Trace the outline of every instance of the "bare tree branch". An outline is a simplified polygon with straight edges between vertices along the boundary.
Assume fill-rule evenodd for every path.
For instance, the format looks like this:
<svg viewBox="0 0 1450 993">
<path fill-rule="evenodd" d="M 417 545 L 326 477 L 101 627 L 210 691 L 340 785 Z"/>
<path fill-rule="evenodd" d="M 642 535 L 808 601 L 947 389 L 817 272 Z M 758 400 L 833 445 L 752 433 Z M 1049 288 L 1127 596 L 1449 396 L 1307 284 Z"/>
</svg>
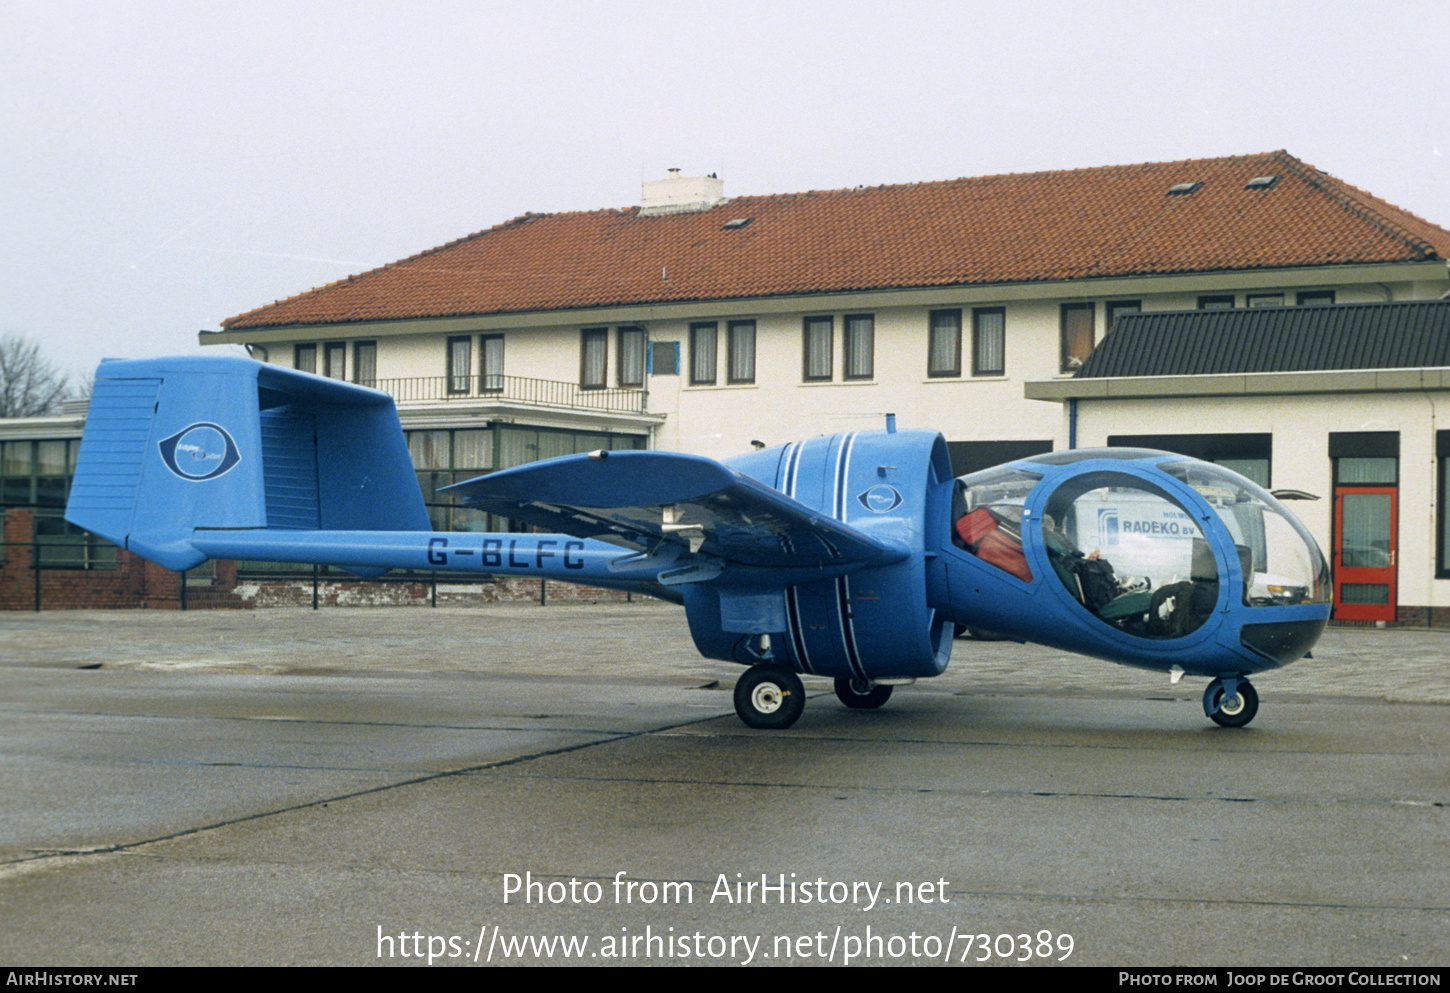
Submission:
<svg viewBox="0 0 1450 993">
<path fill-rule="evenodd" d="M 53 412 L 69 392 L 67 377 L 42 355 L 37 344 L 19 335 L 7 334 L 0 338 L 0 418 L 43 416 Z"/>
</svg>

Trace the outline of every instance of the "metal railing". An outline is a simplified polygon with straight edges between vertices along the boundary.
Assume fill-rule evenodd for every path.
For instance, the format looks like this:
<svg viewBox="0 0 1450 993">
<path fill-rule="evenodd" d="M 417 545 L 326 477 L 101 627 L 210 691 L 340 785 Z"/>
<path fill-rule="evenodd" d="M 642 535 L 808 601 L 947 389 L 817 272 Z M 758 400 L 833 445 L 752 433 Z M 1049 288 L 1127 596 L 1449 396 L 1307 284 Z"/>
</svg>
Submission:
<svg viewBox="0 0 1450 993">
<path fill-rule="evenodd" d="M 586 388 L 577 383 L 498 375 L 473 375 L 378 379 L 364 384 L 388 393 L 399 403 L 495 400 L 545 407 L 632 413 L 645 413 L 645 391 L 641 389 L 615 388 Z"/>
</svg>

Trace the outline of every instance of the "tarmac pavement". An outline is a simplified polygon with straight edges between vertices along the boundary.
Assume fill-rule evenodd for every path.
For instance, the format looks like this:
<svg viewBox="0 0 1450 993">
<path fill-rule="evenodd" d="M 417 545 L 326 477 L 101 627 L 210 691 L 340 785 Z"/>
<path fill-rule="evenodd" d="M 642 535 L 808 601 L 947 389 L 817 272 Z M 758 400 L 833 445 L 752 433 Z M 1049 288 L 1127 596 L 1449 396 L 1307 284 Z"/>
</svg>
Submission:
<svg viewBox="0 0 1450 993">
<path fill-rule="evenodd" d="M 740 668 L 698 658 L 677 607 L 637 604 L 186 612 L 59 612 L 0 615 L 0 962 L 28 965 L 658 963 L 1237 965 L 1445 965 L 1450 962 L 1450 669 L 1446 631 L 1331 628 L 1310 659 L 1256 678 L 1262 710 L 1248 729 L 1217 729 L 1201 713 L 1201 685 L 1011 642 L 958 641 L 948 674 L 899 691 L 882 711 L 847 712 L 818 680 L 801 722 L 786 732 L 750 731 L 735 719 L 729 693 Z"/>
</svg>

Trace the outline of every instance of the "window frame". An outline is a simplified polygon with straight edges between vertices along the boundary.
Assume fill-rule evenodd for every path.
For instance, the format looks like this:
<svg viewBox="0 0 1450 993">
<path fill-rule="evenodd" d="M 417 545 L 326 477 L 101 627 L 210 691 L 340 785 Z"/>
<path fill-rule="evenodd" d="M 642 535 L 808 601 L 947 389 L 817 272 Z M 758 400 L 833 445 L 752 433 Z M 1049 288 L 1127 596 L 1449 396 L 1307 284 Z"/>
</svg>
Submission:
<svg viewBox="0 0 1450 993">
<path fill-rule="evenodd" d="M 347 343 L 343 341 L 331 341 L 324 344 L 322 357 L 323 363 L 323 375 L 328 378 L 346 382 L 347 354 Z"/>
<path fill-rule="evenodd" d="M 647 344 L 643 327 L 636 325 L 625 325 L 616 328 L 617 367 L 616 374 L 618 387 L 636 389 L 643 388 L 646 362 L 645 355 Z M 634 362 L 628 359 L 630 349 L 625 345 L 628 339 L 635 339 L 637 344 L 634 350 L 637 358 Z"/>
<path fill-rule="evenodd" d="M 1080 302 L 1065 302 L 1060 304 L 1060 373 L 1073 373 L 1085 363 L 1096 345 L 1096 302 Z M 1086 314 L 1087 324 L 1087 348 L 1080 358 L 1071 354 L 1069 315 Z M 1077 365 L 1072 364 L 1072 359 L 1077 359 Z M 1075 329 L 1079 334 L 1082 328 Z"/>
<path fill-rule="evenodd" d="M 471 391 L 472 367 L 472 335 L 449 336 L 446 341 L 445 369 L 445 390 L 450 395 L 468 395 Z M 458 352 L 457 345 L 465 348 L 461 356 Z"/>
<path fill-rule="evenodd" d="M 294 362 L 293 369 L 312 374 L 317 374 L 317 343 L 294 344 Z M 304 361 L 304 355 L 308 356 Z"/>
<path fill-rule="evenodd" d="M 374 387 L 377 381 L 377 340 L 363 340 L 354 342 L 353 347 L 353 382 L 365 386 Z M 371 374 L 367 379 L 362 378 L 362 373 L 366 368 L 371 368 Z M 363 356 L 368 356 L 366 362 Z"/>
<path fill-rule="evenodd" d="M 1311 290 L 1296 292 L 1296 306 L 1331 306 L 1336 304 L 1336 291 L 1332 290 Z"/>
<path fill-rule="evenodd" d="M 960 378 L 962 371 L 962 310 L 959 308 L 930 310 L 928 316 L 928 378 Z M 934 365 L 939 352 L 938 339 L 939 331 L 949 336 L 948 344 L 952 355 L 952 365 L 948 367 Z M 951 327 L 939 326 L 938 321 L 943 318 L 954 319 Z"/>
<path fill-rule="evenodd" d="M 591 327 L 581 329 L 580 346 L 580 389 L 585 390 L 606 389 L 608 385 L 608 341 L 609 335 L 607 327 Z M 599 372 L 597 380 L 591 379 L 589 373 L 591 344 L 602 350 L 597 362 Z"/>
<path fill-rule="evenodd" d="M 874 380 L 874 313 L 856 313 L 843 315 L 843 379 L 849 381 Z M 864 352 L 864 372 L 858 364 L 863 357 L 853 346 L 855 337 L 862 336 L 863 328 L 866 341 Z"/>
<path fill-rule="evenodd" d="M 803 317 L 803 382 L 834 382 L 834 317 L 829 315 L 815 315 Z M 825 374 L 811 375 L 811 346 L 813 338 L 813 324 L 815 335 L 824 337 L 825 347 Z"/>
<path fill-rule="evenodd" d="M 1236 294 L 1208 294 L 1197 296 L 1197 309 L 1201 311 L 1206 310 L 1227 310 L 1236 309 Z"/>
<path fill-rule="evenodd" d="M 504 333 L 480 335 L 479 344 L 480 361 L 479 372 L 479 393 L 502 393 L 505 387 L 505 358 Z M 490 346 L 497 342 L 497 368 L 492 367 L 490 361 Z"/>
<path fill-rule="evenodd" d="M 1005 321 L 1005 306 L 974 308 L 972 313 L 973 319 L 973 376 L 1005 376 L 1005 346 L 1006 342 Z M 998 335 L 997 350 L 1001 360 L 996 368 L 988 368 L 982 361 L 982 337 L 984 330 L 982 326 L 982 317 L 995 316 L 1001 319 Z"/>
<path fill-rule="evenodd" d="M 1245 301 L 1246 308 L 1261 308 L 1282 307 L 1286 305 L 1286 298 L 1283 292 L 1260 293 L 1246 294 Z"/>
<path fill-rule="evenodd" d="M 719 361 L 718 349 L 719 345 L 718 321 L 699 321 L 690 323 L 689 334 L 689 386 L 714 386 L 718 383 Z M 706 358 L 708 362 L 708 371 L 704 367 Z"/>
<path fill-rule="evenodd" d="M 756 372 L 756 321 L 752 319 L 738 319 L 727 322 L 726 347 L 727 351 L 726 372 L 726 383 L 733 385 L 755 384 Z M 748 370 L 737 367 L 737 342 L 744 342 L 748 333 Z"/>
</svg>

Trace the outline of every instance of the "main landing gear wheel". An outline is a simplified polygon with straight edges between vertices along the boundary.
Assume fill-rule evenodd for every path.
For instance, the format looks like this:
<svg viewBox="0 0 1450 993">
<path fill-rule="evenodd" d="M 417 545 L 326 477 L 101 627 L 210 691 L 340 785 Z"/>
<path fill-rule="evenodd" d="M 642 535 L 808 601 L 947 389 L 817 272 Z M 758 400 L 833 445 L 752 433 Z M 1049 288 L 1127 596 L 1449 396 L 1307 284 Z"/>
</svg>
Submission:
<svg viewBox="0 0 1450 993">
<path fill-rule="evenodd" d="M 784 729 L 793 725 L 803 712 L 805 701 L 803 686 L 797 675 L 789 670 L 776 665 L 761 664 L 750 667 L 738 680 L 734 692 L 734 701 L 738 716 L 747 725 L 754 728 L 773 729 Z"/>
<path fill-rule="evenodd" d="M 1233 697 L 1225 701 L 1225 687 L 1222 680 L 1215 679 L 1207 685 L 1204 695 L 1204 710 L 1211 720 L 1224 727 L 1242 727 L 1251 722 L 1258 711 L 1258 699 L 1256 691 L 1247 680 L 1239 680 Z"/>
<path fill-rule="evenodd" d="M 868 679 L 857 679 L 837 678 L 834 683 L 835 692 L 839 700 L 849 708 L 856 709 L 877 709 L 886 703 L 892 694 L 893 687 L 889 685 L 879 685 Z"/>
</svg>

